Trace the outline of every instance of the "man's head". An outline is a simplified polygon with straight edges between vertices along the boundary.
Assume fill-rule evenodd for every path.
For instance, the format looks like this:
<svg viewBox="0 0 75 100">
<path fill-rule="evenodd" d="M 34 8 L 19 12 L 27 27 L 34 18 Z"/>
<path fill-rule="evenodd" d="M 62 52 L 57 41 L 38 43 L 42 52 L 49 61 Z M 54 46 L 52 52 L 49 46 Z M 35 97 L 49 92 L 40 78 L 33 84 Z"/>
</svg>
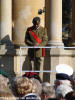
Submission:
<svg viewBox="0 0 75 100">
<path fill-rule="evenodd" d="M 42 93 L 41 97 L 42 95 L 41 99 L 43 100 L 47 100 L 51 98 L 56 98 L 55 91 L 54 87 L 49 85 L 50 84 L 43 84 L 42 87 Z"/>
<path fill-rule="evenodd" d="M 33 80 L 30 80 L 26 77 L 18 77 L 17 79 L 16 77 L 15 83 L 15 87 L 17 91 L 18 95 L 22 97 L 28 94 L 29 93 L 34 93 L 35 91 L 35 86 L 32 81 Z"/>
<path fill-rule="evenodd" d="M 56 96 L 58 100 L 61 100 L 60 98 L 62 98 L 62 100 L 64 100 L 65 100 L 65 98 L 66 94 L 73 91 L 73 89 L 69 86 L 66 84 L 61 84 L 61 85 L 57 87 L 56 92 Z"/>
<path fill-rule="evenodd" d="M 39 97 L 41 94 L 42 90 L 42 86 L 40 82 L 38 82 L 40 81 L 34 78 L 29 79 L 32 81 L 34 86 L 35 86 L 35 92 Z"/>
<path fill-rule="evenodd" d="M 40 22 L 40 18 L 38 17 L 34 17 L 32 22 L 34 26 L 39 26 Z"/>
<path fill-rule="evenodd" d="M 72 67 L 66 64 L 60 64 L 56 66 L 56 77 L 55 86 L 56 88 L 64 82 L 66 83 L 64 84 L 71 85 L 72 80 L 71 77 L 72 73 L 73 75 L 73 71 Z"/>
</svg>

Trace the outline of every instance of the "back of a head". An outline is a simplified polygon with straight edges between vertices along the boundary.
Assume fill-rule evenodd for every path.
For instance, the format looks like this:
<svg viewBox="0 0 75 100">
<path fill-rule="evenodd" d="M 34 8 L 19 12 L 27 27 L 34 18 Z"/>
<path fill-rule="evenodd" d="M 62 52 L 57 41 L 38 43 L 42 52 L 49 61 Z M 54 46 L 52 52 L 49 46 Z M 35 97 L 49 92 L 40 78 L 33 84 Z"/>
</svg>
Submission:
<svg viewBox="0 0 75 100">
<path fill-rule="evenodd" d="M 32 80 L 32 81 L 35 86 L 35 93 L 40 96 L 42 91 L 42 86 L 40 82 L 38 82 L 40 81 L 34 78 L 29 79 Z"/>
<path fill-rule="evenodd" d="M 35 91 L 35 87 L 32 81 L 30 80 L 26 77 L 21 77 L 17 79 L 16 82 L 16 88 L 19 96 L 22 96 L 20 97 L 24 96 L 29 93 L 34 93 Z"/>
<path fill-rule="evenodd" d="M 0 76 L 0 88 L 2 83 L 3 84 L 7 87 L 8 85 L 9 80 L 6 76 L 5 78 L 1 73 Z"/>
<path fill-rule="evenodd" d="M 47 96 L 47 97 L 51 98 L 55 98 L 56 97 L 55 92 L 55 91 L 54 87 L 49 85 L 50 84 L 45 83 L 47 84 L 43 84 L 42 90 L 42 94 L 46 94 Z"/>
<path fill-rule="evenodd" d="M 73 91 L 73 89 L 69 86 L 65 84 L 61 84 L 61 85 L 57 87 L 56 92 L 56 96 L 58 99 L 62 97 L 63 98 L 65 98 L 65 95 L 68 93 Z"/>
<path fill-rule="evenodd" d="M 67 85 L 71 85 L 72 80 L 71 77 L 72 73 L 73 75 L 73 71 L 72 67 L 66 64 L 60 64 L 56 66 L 56 78 L 55 85 L 56 89 L 61 83 L 62 85 L 64 81 Z"/>
<path fill-rule="evenodd" d="M 10 89 L 8 84 L 9 80 L 8 78 L 0 74 L 0 100 L 16 100 L 11 89 Z"/>
</svg>

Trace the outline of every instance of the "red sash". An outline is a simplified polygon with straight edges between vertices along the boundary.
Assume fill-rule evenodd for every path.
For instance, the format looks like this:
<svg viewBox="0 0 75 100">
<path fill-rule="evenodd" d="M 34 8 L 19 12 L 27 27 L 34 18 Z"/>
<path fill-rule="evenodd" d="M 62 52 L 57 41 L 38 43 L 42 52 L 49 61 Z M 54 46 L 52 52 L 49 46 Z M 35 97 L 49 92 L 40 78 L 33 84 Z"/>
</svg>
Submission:
<svg viewBox="0 0 75 100">
<path fill-rule="evenodd" d="M 30 28 L 29 30 L 31 34 L 38 43 L 41 44 L 42 40 L 40 40 L 40 38 L 35 34 L 37 33 L 33 32 Z M 45 48 L 42 48 L 42 56 L 45 56 Z"/>
</svg>

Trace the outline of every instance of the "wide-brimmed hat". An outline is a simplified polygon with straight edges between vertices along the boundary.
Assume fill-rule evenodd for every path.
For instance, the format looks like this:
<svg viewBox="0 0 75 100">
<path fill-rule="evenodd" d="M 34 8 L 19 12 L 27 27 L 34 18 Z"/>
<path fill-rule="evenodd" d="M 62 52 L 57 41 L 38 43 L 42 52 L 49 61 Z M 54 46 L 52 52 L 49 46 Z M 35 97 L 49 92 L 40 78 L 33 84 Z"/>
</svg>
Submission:
<svg viewBox="0 0 75 100">
<path fill-rule="evenodd" d="M 66 64 L 60 64 L 56 66 L 56 73 L 68 74 L 66 75 L 71 76 L 73 74 L 73 70 L 72 67 Z"/>
</svg>

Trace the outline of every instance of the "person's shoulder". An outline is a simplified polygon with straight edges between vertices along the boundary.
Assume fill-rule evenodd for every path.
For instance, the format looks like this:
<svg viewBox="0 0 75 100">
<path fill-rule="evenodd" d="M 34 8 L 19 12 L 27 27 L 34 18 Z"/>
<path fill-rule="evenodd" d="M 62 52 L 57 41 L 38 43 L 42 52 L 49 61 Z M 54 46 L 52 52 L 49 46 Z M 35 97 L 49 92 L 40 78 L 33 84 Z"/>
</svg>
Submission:
<svg viewBox="0 0 75 100">
<path fill-rule="evenodd" d="M 33 29 L 32 25 L 31 27 L 28 27 L 27 30 L 28 31 Z"/>
<path fill-rule="evenodd" d="M 41 26 L 38 28 L 44 30 L 48 28 Z"/>
<path fill-rule="evenodd" d="M 40 25 L 40 26 L 38 27 L 43 28 L 45 27 Z"/>
</svg>

